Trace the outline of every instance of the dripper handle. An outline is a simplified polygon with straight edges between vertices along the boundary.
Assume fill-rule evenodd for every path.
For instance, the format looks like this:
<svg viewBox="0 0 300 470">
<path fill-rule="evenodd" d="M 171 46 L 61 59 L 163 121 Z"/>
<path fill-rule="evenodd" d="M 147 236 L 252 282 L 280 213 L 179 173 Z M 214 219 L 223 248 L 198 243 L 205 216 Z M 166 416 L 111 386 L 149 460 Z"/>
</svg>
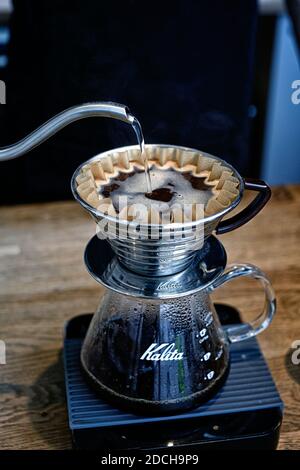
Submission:
<svg viewBox="0 0 300 470">
<path fill-rule="evenodd" d="M 244 187 L 246 190 L 250 190 L 258 192 L 258 193 L 254 200 L 250 202 L 250 204 L 237 214 L 227 219 L 220 222 L 216 229 L 216 234 L 221 234 L 229 232 L 236 229 L 250 221 L 251 219 L 259 213 L 271 197 L 271 189 L 264 181 L 260 180 L 249 179 L 245 178 L 244 181 Z"/>
<path fill-rule="evenodd" d="M 226 330 L 229 341 L 233 343 L 246 340 L 257 335 L 266 329 L 271 322 L 276 311 L 276 301 L 274 291 L 270 282 L 266 275 L 261 270 L 255 266 L 250 264 L 237 264 L 229 266 L 226 270 L 212 285 L 211 290 L 213 290 L 226 282 L 242 276 L 248 276 L 260 281 L 265 294 L 265 302 L 263 311 L 251 322 L 229 326 Z"/>
<path fill-rule="evenodd" d="M 26 153 L 42 143 L 46 140 L 71 123 L 89 117 L 107 117 L 117 119 L 132 125 L 134 119 L 127 107 L 121 104 L 110 102 L 96 102 L 92 103 L 88 103 L 72 107 L 67 109 L 53 117 L 30 134 L 18 142 L 6 147 L 0 148 L 0 161 L 10 160 L 18 157 Z"/>
</svg>

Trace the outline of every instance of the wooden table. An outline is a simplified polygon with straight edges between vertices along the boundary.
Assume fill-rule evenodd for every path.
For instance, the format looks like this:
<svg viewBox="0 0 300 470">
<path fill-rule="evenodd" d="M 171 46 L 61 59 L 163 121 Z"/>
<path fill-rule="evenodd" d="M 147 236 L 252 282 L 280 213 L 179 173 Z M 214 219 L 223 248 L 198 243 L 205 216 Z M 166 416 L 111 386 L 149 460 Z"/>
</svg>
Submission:
<svg viewBox="0 0 300 470">
<path fill-rule="evenodd" d="M 74 315 L 95 310 L 103 290 L 86 272 L 83 262 L 83 251 L 88 240 L 95 232 L 94 224 L 86 213 L 74 201 L 0 208 L 0 339 L 6 342 L 6 365 L 0 365 L 0 449 L 69 449 L 71 444 L 67 421 L 62 360 L 62 340 L 64 323 Z M 236 231 L 221 237 L 228 252 L 229 262 L 250 262 L 258 265 L 270 276 L 277 294 L 278 310 L 274 321 L 270 328 L 259 337 L 259 341 L 285 404 L 285 411 L 279 449 L 300 449 L 300 367 L 291 363 L 291 344 L 300 337 L 300 187 L 275 187 L 271 202 L 253 221 Z M 228 284 L 217 291 L 215 299 L 234 304 L 248 315 L 254 315 L 261 307 L 263 297 L 255 281 L 247 279 L 240 279 Z"/>
</svg>

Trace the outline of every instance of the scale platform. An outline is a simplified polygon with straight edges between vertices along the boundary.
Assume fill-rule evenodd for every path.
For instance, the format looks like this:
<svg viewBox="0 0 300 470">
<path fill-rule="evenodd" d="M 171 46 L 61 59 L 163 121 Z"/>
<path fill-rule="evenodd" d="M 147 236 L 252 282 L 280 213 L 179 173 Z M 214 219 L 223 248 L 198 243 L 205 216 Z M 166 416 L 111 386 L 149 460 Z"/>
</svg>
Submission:
<svg viewBox="0 0 300 470">
<path fill-rule="evenodd" d="M 273 449 L 277 447 L 283 411 L 283 404 L 261 351 L 255 338 L 231 345 L 231 367 L 226 383 L 214 397 L 196 409 L 183 413 L 165 416 L 144 416 L 131 414 L 114 407 L 102 400 L 86 381 L 80 368 L 80 349 L 92 316 L 90 313 L 72 318 L 66 325 L 64 343 L 64 358 L 66 391 L 69 421 L 74 448 L 80 449 L 120 451 L 147 451 L 164 452 L 168 450 L 184 452 L 219 449 Z M 234 308 L 225 305 L 215 304 L 218 314 L 223 325 L 239 322 L 239 314 Z"/>
</svg>

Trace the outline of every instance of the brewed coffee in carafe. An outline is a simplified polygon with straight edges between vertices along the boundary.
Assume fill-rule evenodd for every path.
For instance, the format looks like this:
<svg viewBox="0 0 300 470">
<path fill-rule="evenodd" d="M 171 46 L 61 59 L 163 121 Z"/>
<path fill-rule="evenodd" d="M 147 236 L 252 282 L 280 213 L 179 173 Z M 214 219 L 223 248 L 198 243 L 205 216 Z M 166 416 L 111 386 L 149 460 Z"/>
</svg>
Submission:
<svg viewBox="0 0 300 470">
<path fill-rule="evenodd" d="M 189 408 L 205 398 L 222 383 L 226 376 L 228 364 L 228 345 L 213 306 L 207 295 L 200 293 L 168 300 L 158 300 L 136 299 L 108 291 L 104 296 L 91 324 L 82 351 L 81 358 L 84 369 L 90 379 L 105 395 L 108 400 L 124 407 L 127 403 L 130 408 L 144 412 L 155 411 L 169 412 Z"/>
</svg>

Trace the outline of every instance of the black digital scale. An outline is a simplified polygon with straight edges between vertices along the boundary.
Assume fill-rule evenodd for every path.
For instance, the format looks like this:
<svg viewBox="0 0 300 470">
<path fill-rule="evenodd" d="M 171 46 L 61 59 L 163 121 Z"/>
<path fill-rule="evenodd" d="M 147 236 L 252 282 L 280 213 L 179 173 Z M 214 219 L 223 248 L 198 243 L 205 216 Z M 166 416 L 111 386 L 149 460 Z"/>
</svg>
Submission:
<svg viewBox="0 0 300 470">
<path fill-rule="evenodd" d="M 86 381 L 82 373 L 79 360 L 81 345 L 92 317 L 91 313 L 72 318 L 66 325 L 64 343 L 64 358 L 66 389 L 69 423 L 74 448 L 113 452 L 126 451 L 185 452 L 196 452 L 201 450 L 228 449 L 276 449 L 278 443 L 283 411 L 283 404 L 261 351 L 255 338 L 231 345 L 231 368 L 225 384 L 213 398 L 196 409 L 183 413 L 165 416 L 144 416 L 132 414 L 114 407 L 102 400 Z M 234 308 L 217 303 L 216 308 L 223 326 L 239 322 L 239 314 Z"/>
</svg>

